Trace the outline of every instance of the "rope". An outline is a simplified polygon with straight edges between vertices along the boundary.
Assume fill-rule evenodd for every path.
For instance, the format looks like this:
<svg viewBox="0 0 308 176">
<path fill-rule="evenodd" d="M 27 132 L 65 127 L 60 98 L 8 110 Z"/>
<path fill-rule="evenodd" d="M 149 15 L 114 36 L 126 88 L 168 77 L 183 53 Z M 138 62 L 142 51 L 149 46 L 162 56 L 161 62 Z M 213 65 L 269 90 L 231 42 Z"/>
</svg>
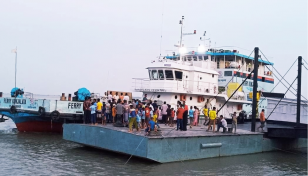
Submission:
<svg viewBox="0 0 308 176">
<path fill-rule="evenodd" d="M 270 114 L 267 118 L 266 120 L 268 120 L 271 115 L 276 108 L 279 104 L 283 98 L 283 96 L 276 105 Z M 298 77 L 296 77 L 290 86 L 285 93 L 286 94 L 292 86 L 295 81 L 297 78 Z"/>
<path fill-rule="evenodd" d="M 297 59 L 296 59 L 294 63 L 292 65 L 284 75 L 279 81 L 276 85 L 270 92 L 271 93 L 278 85 L 286 75 L 291 69 L 294 65 L 296 63 Z M 265 99 L 262 99 L 258 104 L 258 106 L 262 103 Z M 251 110 L 248 114 L 253 111 Z M 261 60 L 262 60 L 262 59 L 261 58 Z"/>
<path fill-rule="evenodd" d="M 260 51 L 260 52 L 265 58 L 268 62 L 270 62 L 261 50 Z M 276 70 L 274 66 L 272 66 L 275 71 L 282 77 L 280 73 L 279 74 L 278 70 Z M 287 84 L 288 83 L 289 86 L 291 84 L 286 80 L 283 78 L 284 82 L 285 80 Z M 301 95 L 304 99 L 308 101 L 307 98 L 302 95 Z M 294 91 L 298 91 L 296 89 L 292 87 L 294 90 Z M 266 67 L 270 70 L 267 66 Z M 285 87 L 287 88 L 286 85 Z M 296 96 L 294 93 L 293 94 Z"/>
<path fill-rule="evenodd" d="M 226 85 L 223 87 L 227 87 L 227 86 L 232 80 L 231 78 Z M 217 96 L 219 93 L 219 91 L 217 91 L 218 93 L 213 97 L 218 97 Z M 208 105 L 209 104 L 214 100 L 214 98 L 210 101 L 209 101 Z M 253 50 L 248 57 L 252 56 L 250 55 L 255 51 Z M 242 64 L 241 67 L 236 71 L 238 71 L 242 68 Z M 246 76 L 246 78 L 245 81 L 247 78 Z M 230 97 L 232 97 L 231 95 Z"/>
</svg>

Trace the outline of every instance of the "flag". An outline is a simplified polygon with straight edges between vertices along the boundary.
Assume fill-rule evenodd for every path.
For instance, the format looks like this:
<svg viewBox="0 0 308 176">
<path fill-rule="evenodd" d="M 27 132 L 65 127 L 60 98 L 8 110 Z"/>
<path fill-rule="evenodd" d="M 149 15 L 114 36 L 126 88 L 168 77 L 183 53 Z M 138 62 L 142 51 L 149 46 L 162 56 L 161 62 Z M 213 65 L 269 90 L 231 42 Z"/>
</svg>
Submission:
<svg viewBox="0 0 308 176">
<path fill-rule="evenodd" d="M 10 51 L 13 53 L 17 53 L 17 49 L 14 49 Z"/>
</svg>

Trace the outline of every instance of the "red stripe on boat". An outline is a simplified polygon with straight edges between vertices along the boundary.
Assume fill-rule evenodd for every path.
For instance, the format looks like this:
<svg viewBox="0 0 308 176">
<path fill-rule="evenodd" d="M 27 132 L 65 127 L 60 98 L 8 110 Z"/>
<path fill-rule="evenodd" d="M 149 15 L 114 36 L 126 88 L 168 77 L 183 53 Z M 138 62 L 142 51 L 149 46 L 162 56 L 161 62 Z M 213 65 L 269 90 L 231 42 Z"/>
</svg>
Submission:
<svg viewBox="0 0 308 176">
<path fill-rule="evenodd" d="M 45 121 L 27 121 L 29 122 L 24 122 L 16 124 L 17 128 L 19 132 L 47 132 L 62 133 L 63 129 L 62 128 L 62 123 L 54 122 L 53 121 L 51 125 L 51 122 Z"/>
</svg>

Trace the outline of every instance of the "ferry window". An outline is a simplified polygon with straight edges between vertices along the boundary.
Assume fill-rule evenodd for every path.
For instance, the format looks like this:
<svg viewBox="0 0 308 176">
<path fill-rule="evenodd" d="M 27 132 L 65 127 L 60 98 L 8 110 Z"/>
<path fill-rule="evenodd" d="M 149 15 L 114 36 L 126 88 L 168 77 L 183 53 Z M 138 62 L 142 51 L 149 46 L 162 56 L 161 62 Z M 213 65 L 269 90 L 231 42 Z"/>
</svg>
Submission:
<svg viewBox="0 0 308 176">
<path fill-rule="evenodd" d="M 236 75 L 237 77 L 241 77 L 240 72 L 237 72 Z"/>
<path fill-rule="evenodd" d="M 192 97 L 190 97 L 190 100 L 192 100 Z"/>
<path fill-rule="evenodd" d="M 202 61 L 203 60 L 202 56 L 198 56 L 199 61 Z"/>
<path fill-rule="evenodd" d="M 247 86 L 248 85 L 248 81 L 245 81 L 244 86 Z"/>
<path fill-rule="evenodd" d="M 152 70 L 152 78 L 155 80 L 159 79 L 158 78 L 157 70 Z"/>
<path fill-rule="evenodd" d="M 248 74 L 248 79 L 251 79 L 251 74 Z"/>
<path fill-rule="evenodd" d="M 183 73 L 179 71 L 175 71 L 175 76 L 176 80 L 182 80 Z"/>
<path fill-rule="evenodd" d="M 212 78 L 214 78 L 214 74 L 212 74 Z"/>
<path fill-rule="evenodd" d="M 193 56 L 193 60 L 196 61 L 197 61 L 197 56 Z"/>
<path fill-rule="evenodd" d="M 160 95 L 157 95 L 157 98 L 160 98 Z"/>
<path fill-rule="evenodd" d="M 262 77 L 262 82 L 265 82 L 265 77 Z"/>
<path fill-rule="evenodd" d="M 193 59 L 191 57 L 187 57 L 187 60 L 190 61 Z"/>
<path fill-rule="evenodd" d="M 175 95 L 175 99 L 177 99 L 177 95 Z"/>
<path fill-rule="evenodd" d="M 187 61 L 186 57 L 184 57 L 184 61 Z"/>
<path fill-rule="evenodd" d="M 158 70 L 158 76 L 159 80 L 164 80 L 164 75 L 163 70 Z"/>
<path fill-rule="evenodd" d="M 149 74 L 149 79 L 152 80 L 151 71 L 152 70 L 148 70 Z"/>
<path fill-rule="evenodd" d="M 232 76 L 232 71 L 224 71 L 224 76 Z"/>
<path fill-rule="evenodd" d="M 171 70 L 165 70 L 166 80 L 174 80 L 173 71 Z"/>
</svg>

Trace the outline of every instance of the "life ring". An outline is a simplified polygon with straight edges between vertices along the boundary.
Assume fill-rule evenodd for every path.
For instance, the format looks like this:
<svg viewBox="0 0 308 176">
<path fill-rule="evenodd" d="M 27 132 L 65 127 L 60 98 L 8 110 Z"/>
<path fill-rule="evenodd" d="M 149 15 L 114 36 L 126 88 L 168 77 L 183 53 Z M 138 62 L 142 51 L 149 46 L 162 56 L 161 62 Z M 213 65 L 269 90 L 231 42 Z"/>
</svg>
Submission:
<svg viewBox="0 0 308 176">
<path fill-rule="evenodd" d="M 44 116 L 46 111 L 45 108 L 40 106 L 38 112 L 40 116 Z"/>
<path fill-rule="evenodd" d="M 10 108 L 10 112 L 11 114 L 15 114 L 17 111 L 16 106 L 12 105 Z"/>
<path fill-rule="evenodd" d="M 56 110 L 52 112 L 51 112 L 50 116 L 52 120 L 58 120 L 60 116 L 60 113 Z"/>
</svg>

